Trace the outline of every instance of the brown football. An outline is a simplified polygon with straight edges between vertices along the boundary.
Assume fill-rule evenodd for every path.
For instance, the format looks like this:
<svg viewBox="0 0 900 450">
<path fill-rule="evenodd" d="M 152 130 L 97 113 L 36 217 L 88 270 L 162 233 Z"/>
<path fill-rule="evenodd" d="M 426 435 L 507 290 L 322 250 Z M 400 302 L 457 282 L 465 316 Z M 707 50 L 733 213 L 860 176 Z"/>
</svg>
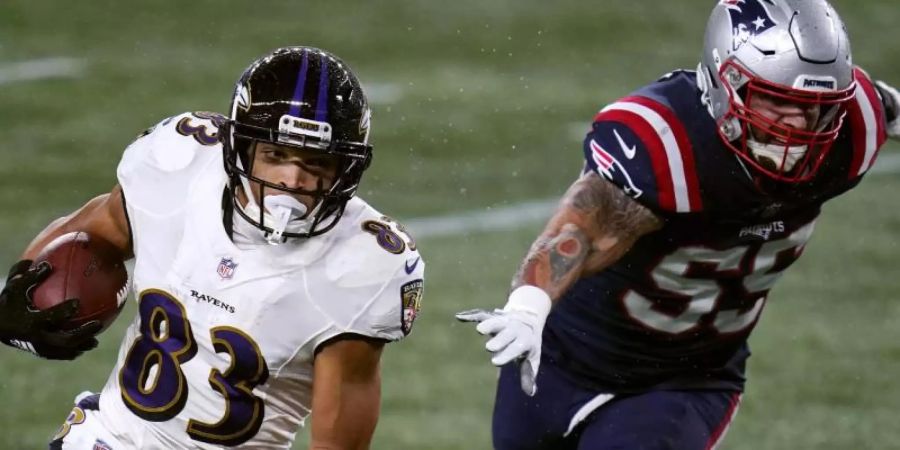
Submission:
<svg viewBox="0 0 900 450">
<path fill-rule="evenodd" d="M 79 308 L 76 314 L 61 327 L 69 330 L 94 320 L 101 321 L 103 330 L 107 328 L 119 314 L 128 290 L 128 274 L 120 251 L 112 243 L 84 232 L 71 232 L 58 237 L 49 243 L 34 260 L 35 265 L 43 261 L 49 262 L 52 270 L 49 276 L 35 288 L 32 294 L 33 304 L 39 309 L 46 309 L 72 298 L 79 298 Z"/>
</svg>

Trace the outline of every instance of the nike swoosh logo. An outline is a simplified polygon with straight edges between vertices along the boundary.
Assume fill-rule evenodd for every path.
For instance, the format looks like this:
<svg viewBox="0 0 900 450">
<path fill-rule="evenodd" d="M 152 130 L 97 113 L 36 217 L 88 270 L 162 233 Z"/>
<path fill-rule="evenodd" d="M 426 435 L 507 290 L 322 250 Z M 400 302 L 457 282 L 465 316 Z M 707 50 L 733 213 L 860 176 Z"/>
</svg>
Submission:
<svg viewBox="0 0 900 450">
<path fill-rule="evenodd" d="M 636 151 L 636 147 L 637 146 L 633 145 L 629 147 L 624 141 L 616 130 L 614 130 L 614 134 L 624 154 L 629 160 L 634 158 Z"/>
<path fill-rule="evenodd" d="M 410 265 L 410 261 L 405 262 L 405 270 L 407 274 L 412 274 L 412 273 L 416 268 L 420 260 L 420 257 L 417 257 L 412 263 L 412 265 Z"/>
</svg>

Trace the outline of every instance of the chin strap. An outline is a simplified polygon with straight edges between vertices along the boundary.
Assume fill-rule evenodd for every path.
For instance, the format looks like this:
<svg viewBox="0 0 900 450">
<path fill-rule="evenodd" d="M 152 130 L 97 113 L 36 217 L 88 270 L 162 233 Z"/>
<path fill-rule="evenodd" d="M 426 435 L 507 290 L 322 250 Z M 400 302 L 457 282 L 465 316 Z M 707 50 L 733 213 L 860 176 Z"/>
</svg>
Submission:
<svg viewBox="0 0 900 450">
<path fill-rule="evenodd" d="M 880 80 L 875 82 L 876 88 L 881 98 L 884 107 L 887 124 L 887 131 L 889 136 L 894 139 L 900 139 L 900 92 L 895 88 Z"/>
</svg>

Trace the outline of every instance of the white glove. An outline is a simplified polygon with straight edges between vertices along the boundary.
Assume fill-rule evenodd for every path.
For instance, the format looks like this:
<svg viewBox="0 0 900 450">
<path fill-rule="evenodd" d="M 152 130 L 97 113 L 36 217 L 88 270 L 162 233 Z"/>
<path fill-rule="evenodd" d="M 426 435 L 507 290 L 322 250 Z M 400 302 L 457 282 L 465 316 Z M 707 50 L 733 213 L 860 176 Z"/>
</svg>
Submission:
<svg viewBox="0 0 900 450">
<path fill-rule="evenodd" d="M 875 82 L 883 95 L 887 94 L 893 97 L 893 104 L 900 106 L 900 92 L 895 88 L 879 80 Z M 888 136 L 894 139 L 900 139 L 900 111 L 898 111 L 898 116 L 891 122 L 887 123 L 887 130 Z"/>
<path fill-rule="evenodd" d="M 537 387 L 535 382 L 540 363 L 542 331 L 552 305 L 550 297 L 541 289 L 534 286 L 526 285 L 515 289 L 510 295 L 506 306 L 501 310 L 488 311 L 483 309 L 465 311 L 455 314 L 459 321 L 479 323 L 476 328 L 479 333 L 493 336 L 484 346 L 492 355 L 491 362 L 497 366 L 503 366 L 516 359 L 519 366 L 521 388 L 527 395 L 532 396 L 536 393 Z"/>
</svg>

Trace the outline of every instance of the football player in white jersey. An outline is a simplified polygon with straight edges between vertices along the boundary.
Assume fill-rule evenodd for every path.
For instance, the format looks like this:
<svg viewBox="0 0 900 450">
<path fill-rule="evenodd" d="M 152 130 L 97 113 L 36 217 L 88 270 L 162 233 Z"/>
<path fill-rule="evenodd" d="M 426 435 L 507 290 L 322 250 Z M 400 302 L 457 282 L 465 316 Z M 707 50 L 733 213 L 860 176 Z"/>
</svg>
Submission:
<svg viewBox="0 0 900 450">
<path fill-rule="evenodd" d="M 50 224 L 28 247 L 14 268 L 0 299 L 0 340 L 51 359 L 71 359 L 96 345 L 96 323 L 66 333 L 55 328 L 77 310 L 77 300 L 40 313 L 30 308 L 26 292 L 45 278 L 51 269 L 30 264 L 42 247 L 55 237 L 77 229 L 108 240 L 134 261 L 133 290 L 139 309 L 120 346 L 117 363 L 101 393 L 81 395 L 50 448 L 170 449 L 239 447 L 261 449 L 289 448 L 306 417 L 312 413 L 311 448 L 367 449 L 379 415 L 380 391 L 379 363 L 383 345 L 408 335 L 423 293 L 424 263 L 405 229 L 354 195 L 372 157 L 372 147 L 367 143 L 370 112 L 361 86 L 348 66 L 329 52 L 305 46 L 278 49 L 249 66 L 238 81 L 228 117 L 212 113 L 187 113 L 169 118 L 142 134 L 125 152 L 117 170 L 118 185 L 73 213 Z"/>
</svg>

